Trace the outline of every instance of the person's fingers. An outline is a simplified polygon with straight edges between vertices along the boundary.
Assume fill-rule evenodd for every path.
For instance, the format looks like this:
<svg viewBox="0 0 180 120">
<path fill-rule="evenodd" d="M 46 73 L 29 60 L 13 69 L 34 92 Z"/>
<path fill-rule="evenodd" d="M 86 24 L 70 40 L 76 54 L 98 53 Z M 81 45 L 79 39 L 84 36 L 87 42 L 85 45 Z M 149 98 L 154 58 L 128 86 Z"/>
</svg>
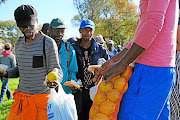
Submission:
<svg viewBox="0 0 180 120">
<path fill-rule="evenodd" d="M 47 85 L 50 89 L 52 87 L 52 83 L 49 81 L 47 81 Z"/>
<path fill-rule="evenodd" d="M 96 74 L 97 73 L 99 69 L 95 69 L 94 73 Z"/>
<path fill-rule="evenodd" d="M 59 83 L 55 80 L 52 81 L 52 86 L 57 86 L 58 84 Z"/>
<path fill-rule="evenodd" d="M 4 77 L 7 73 L 8 72 L 6 72 L 1 73 L 3 74 Z"/>
<path fill-rule="evenodd" d="M 96 82 L 97 81 L 99 76 L 101 75 L 100 71 L 97 71 L 93 79 L 93 82 Z"/>
<path fill-rule="evenodd" d="M 102 76 L 103 75 L 99 75 L 97 79 L 98 79 L 95 83 L 96 86 L 99 82 Z"/>
<path fill-rule="evenodd" d="M 51 83 L 48 79 L 47 81 L 47 86 L 50 88 L 54 88 L 58 86 L 58 82 L 55 80 L 54 79 Z"/>
<path fill-rule="evenodd" d="M 104 81 L 105 79 L 105 85 L 114 77 L 118 75 L 117 73 L 113 73 L 115 74 L 110 74 L 109 76 L 105 77 Z"/>
<path fill-rule="evenodd" d="M 107 81 L 104 83 L 107 84 L 110 80 L 110 79 L 114 77 L 119 73 L 115 71 L 117 70 L 113 68 L 115 67 L 113 66 L 112 66 L 109 68 L 105 71 L 104 71 L 102 75 L 103 75 L 103 80 Z"/>
<path fill-rule="evenodd" d="M 73 91 L 76 89 L 78 89 L 73 86 L 69 88 Z"/>
<path fill-rule="evenodd" d="M 102 73 L 103 79 L 105 80 L 112 74 L 113 74 L 110 68 L 108 69 Z"/>
<path fill-rule="evenodd" d="M 83 89 L 79 88 L 80 91 L 83 91 L 81 90 Z"/>
<path fill-rule="evenodd" d="M 101 77 L 104 70 L 105 70 L 103 66 L 98 69 L 97 70 L 95 76 L 93 80 L 95 83 L 98 83 Z"/>
</svg>

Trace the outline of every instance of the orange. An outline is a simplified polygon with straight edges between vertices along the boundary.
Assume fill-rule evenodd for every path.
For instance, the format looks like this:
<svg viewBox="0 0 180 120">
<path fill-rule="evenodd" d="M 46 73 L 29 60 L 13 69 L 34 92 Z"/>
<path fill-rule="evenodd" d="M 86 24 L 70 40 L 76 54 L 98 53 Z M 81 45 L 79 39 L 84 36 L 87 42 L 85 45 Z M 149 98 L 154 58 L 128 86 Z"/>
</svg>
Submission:
<svg viewBox="0 0 180 120">
<path fill-rule="evenodd" d="M 99 107 L 100 106 L 92 106 L 90 110 L 90 116 L 93 118 L 96 114 L 100 112 Z"/>
<path fill-rule="evenodd" d="M 95 105 L 99 105 L 103 102 L 106 101 L 107 97 L 106 99 L 106 94 L 101 92 L 97 92 L 96 96 L 95 94 L 94 103 Z"/>
<path fill-rule="evenodd" d="M 99 113 L 95 115 L 93 120 L 109 120 L 108 116 L 104 114 L 100 113 Z"/>
<path fill-rule="evenodd" d="M 115 104 L 113 102 L 109 101 L 104 101 L 100 106 L 100 112 L 106 114 L 106 115 L 110 115 L 115 112 Z"/>
<path fill-rule="evenodd" d="M 108 100 L 113 101 L 111 102 L 115 102 L 119 99 L 120 95 L 120 92 L 116 89 L 112 89 L 108 91 L 107 96 Z"/>
<path fill-rule="evenodd" d="M 101 92 L 106 92 L 112 89 L 113 88 L 113 84 L 110 82 L 109 81 L 107 85 L 104 85 L 105 81 L 102 81 L 99 85 L 98 90 Z"/>
<path fill-rule="evenodd" d="M 121 92 L 125 92 L 126 91 L 128 87 L 128 83 L 125 78 L 121 77 L 117 79 L 114 83 L 114 88 L 120 91 Z"/>
<path fill-rule="evenodd" d="M 112 115 L 108 116 L 110 120 L 117 120 L 117 117 L 115 115 Z"/>
<path fill-rule="evenodd" d="M 133 71 L 133 67 L 129 66 L 128 66 L 125 72 L 121 74 L 121 77 L 127 78 L 125 79 L 128 80 L 131 78 Z"/>
<path fill-rule="evenodd" d="M 114 83 L 114 81 L 120 77 L 120 75 L 116 75 L 118 76 L 112 78 L 110 81 L 110 82 Z"/>
</svg>

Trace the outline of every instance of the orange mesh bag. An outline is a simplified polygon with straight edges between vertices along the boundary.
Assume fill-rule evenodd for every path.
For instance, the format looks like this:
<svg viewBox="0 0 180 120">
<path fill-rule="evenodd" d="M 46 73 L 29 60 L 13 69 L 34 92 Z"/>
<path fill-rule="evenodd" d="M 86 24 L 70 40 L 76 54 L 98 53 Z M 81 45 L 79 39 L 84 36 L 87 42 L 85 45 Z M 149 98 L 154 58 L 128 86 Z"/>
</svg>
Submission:
<svg viewBox="0 0 180 120">
<path fill-rule="evenodd" d="M 89 114 L 89 120 L 115 120 L 117 119 L 117 115 L 119 110 L 121 100 L 123 95 L 126 91 L 128 87 L 128 82 L 133 72 L 133 64 L 130 64 L 127 68 L 125 72 L 122 74 L 115 77 L 110 80 L 107 85 L 104 85 L 105 81 L 103 81 L 99 84 L 97 92 L 94 98 L 93 104 L 90 110 Z"/>
</svg>

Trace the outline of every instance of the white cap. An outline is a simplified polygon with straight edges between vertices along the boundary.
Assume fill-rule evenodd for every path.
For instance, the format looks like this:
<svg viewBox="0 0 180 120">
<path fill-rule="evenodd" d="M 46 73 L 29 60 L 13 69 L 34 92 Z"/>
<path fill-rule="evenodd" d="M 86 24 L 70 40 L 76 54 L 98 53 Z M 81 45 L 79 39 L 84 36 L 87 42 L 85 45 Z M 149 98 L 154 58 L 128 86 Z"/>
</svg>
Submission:
<svg viewBox="0 0 180 120">
<path fill-rule="evenodd" d="M 114 45 L 114 44 L 113 40 L 109 40 L 108 39 L 107 44 L 111 44 Z"/>
<path fill-rule="evenodd" d="M 102 35 L 98 34 L 94 39 L 96 40 L 96 42 L 100 43 L 100 44 L 105 42 Z"/>
</svg>

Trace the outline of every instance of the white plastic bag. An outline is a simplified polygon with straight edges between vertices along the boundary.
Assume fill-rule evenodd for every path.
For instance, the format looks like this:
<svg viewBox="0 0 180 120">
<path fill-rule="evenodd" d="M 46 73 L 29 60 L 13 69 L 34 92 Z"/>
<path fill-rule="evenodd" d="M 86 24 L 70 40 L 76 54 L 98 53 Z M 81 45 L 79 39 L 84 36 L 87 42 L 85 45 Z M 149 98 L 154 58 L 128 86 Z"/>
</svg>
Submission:
<svg viewBox="0 0 180 120">
<path fill-rule="evenodd" d="M 102 81 L 102 76 L 101 78 L 97 85 L 94 86 L 90 88 L 89 95 L 90 93 L 90 98 L 93 102 L 94 100 L 94 98 L 97 92 L 98 87 L 99 85 Z M 99 66 L 100 65 L 102 65 L 107 61 L 103 58 L 99 58 L 97 62 Z"/>
<path fill-rule="evenodd" d="M 102 81 L 102 76 L 101 78 L 97 85 L 94 86 L 90 88 L 89 95 L 90 93 L 90 98 L 93 102 L 94 100 L 94 98 L 97 92 L 98 87 L 99 85 Z"/>
<path fill-rule="evenodd" d="M 58 92 L 55 91 L 55 89 L 51 89 L 51 95 L 47 103 L 47 112 L 49 120 L 77 120 L 77 112 L 75 103 L 74 98 L 75 97 L 71 94 L 66 94 L 63 89 L 61 85 L 59 83 Z"/>
</svg>

